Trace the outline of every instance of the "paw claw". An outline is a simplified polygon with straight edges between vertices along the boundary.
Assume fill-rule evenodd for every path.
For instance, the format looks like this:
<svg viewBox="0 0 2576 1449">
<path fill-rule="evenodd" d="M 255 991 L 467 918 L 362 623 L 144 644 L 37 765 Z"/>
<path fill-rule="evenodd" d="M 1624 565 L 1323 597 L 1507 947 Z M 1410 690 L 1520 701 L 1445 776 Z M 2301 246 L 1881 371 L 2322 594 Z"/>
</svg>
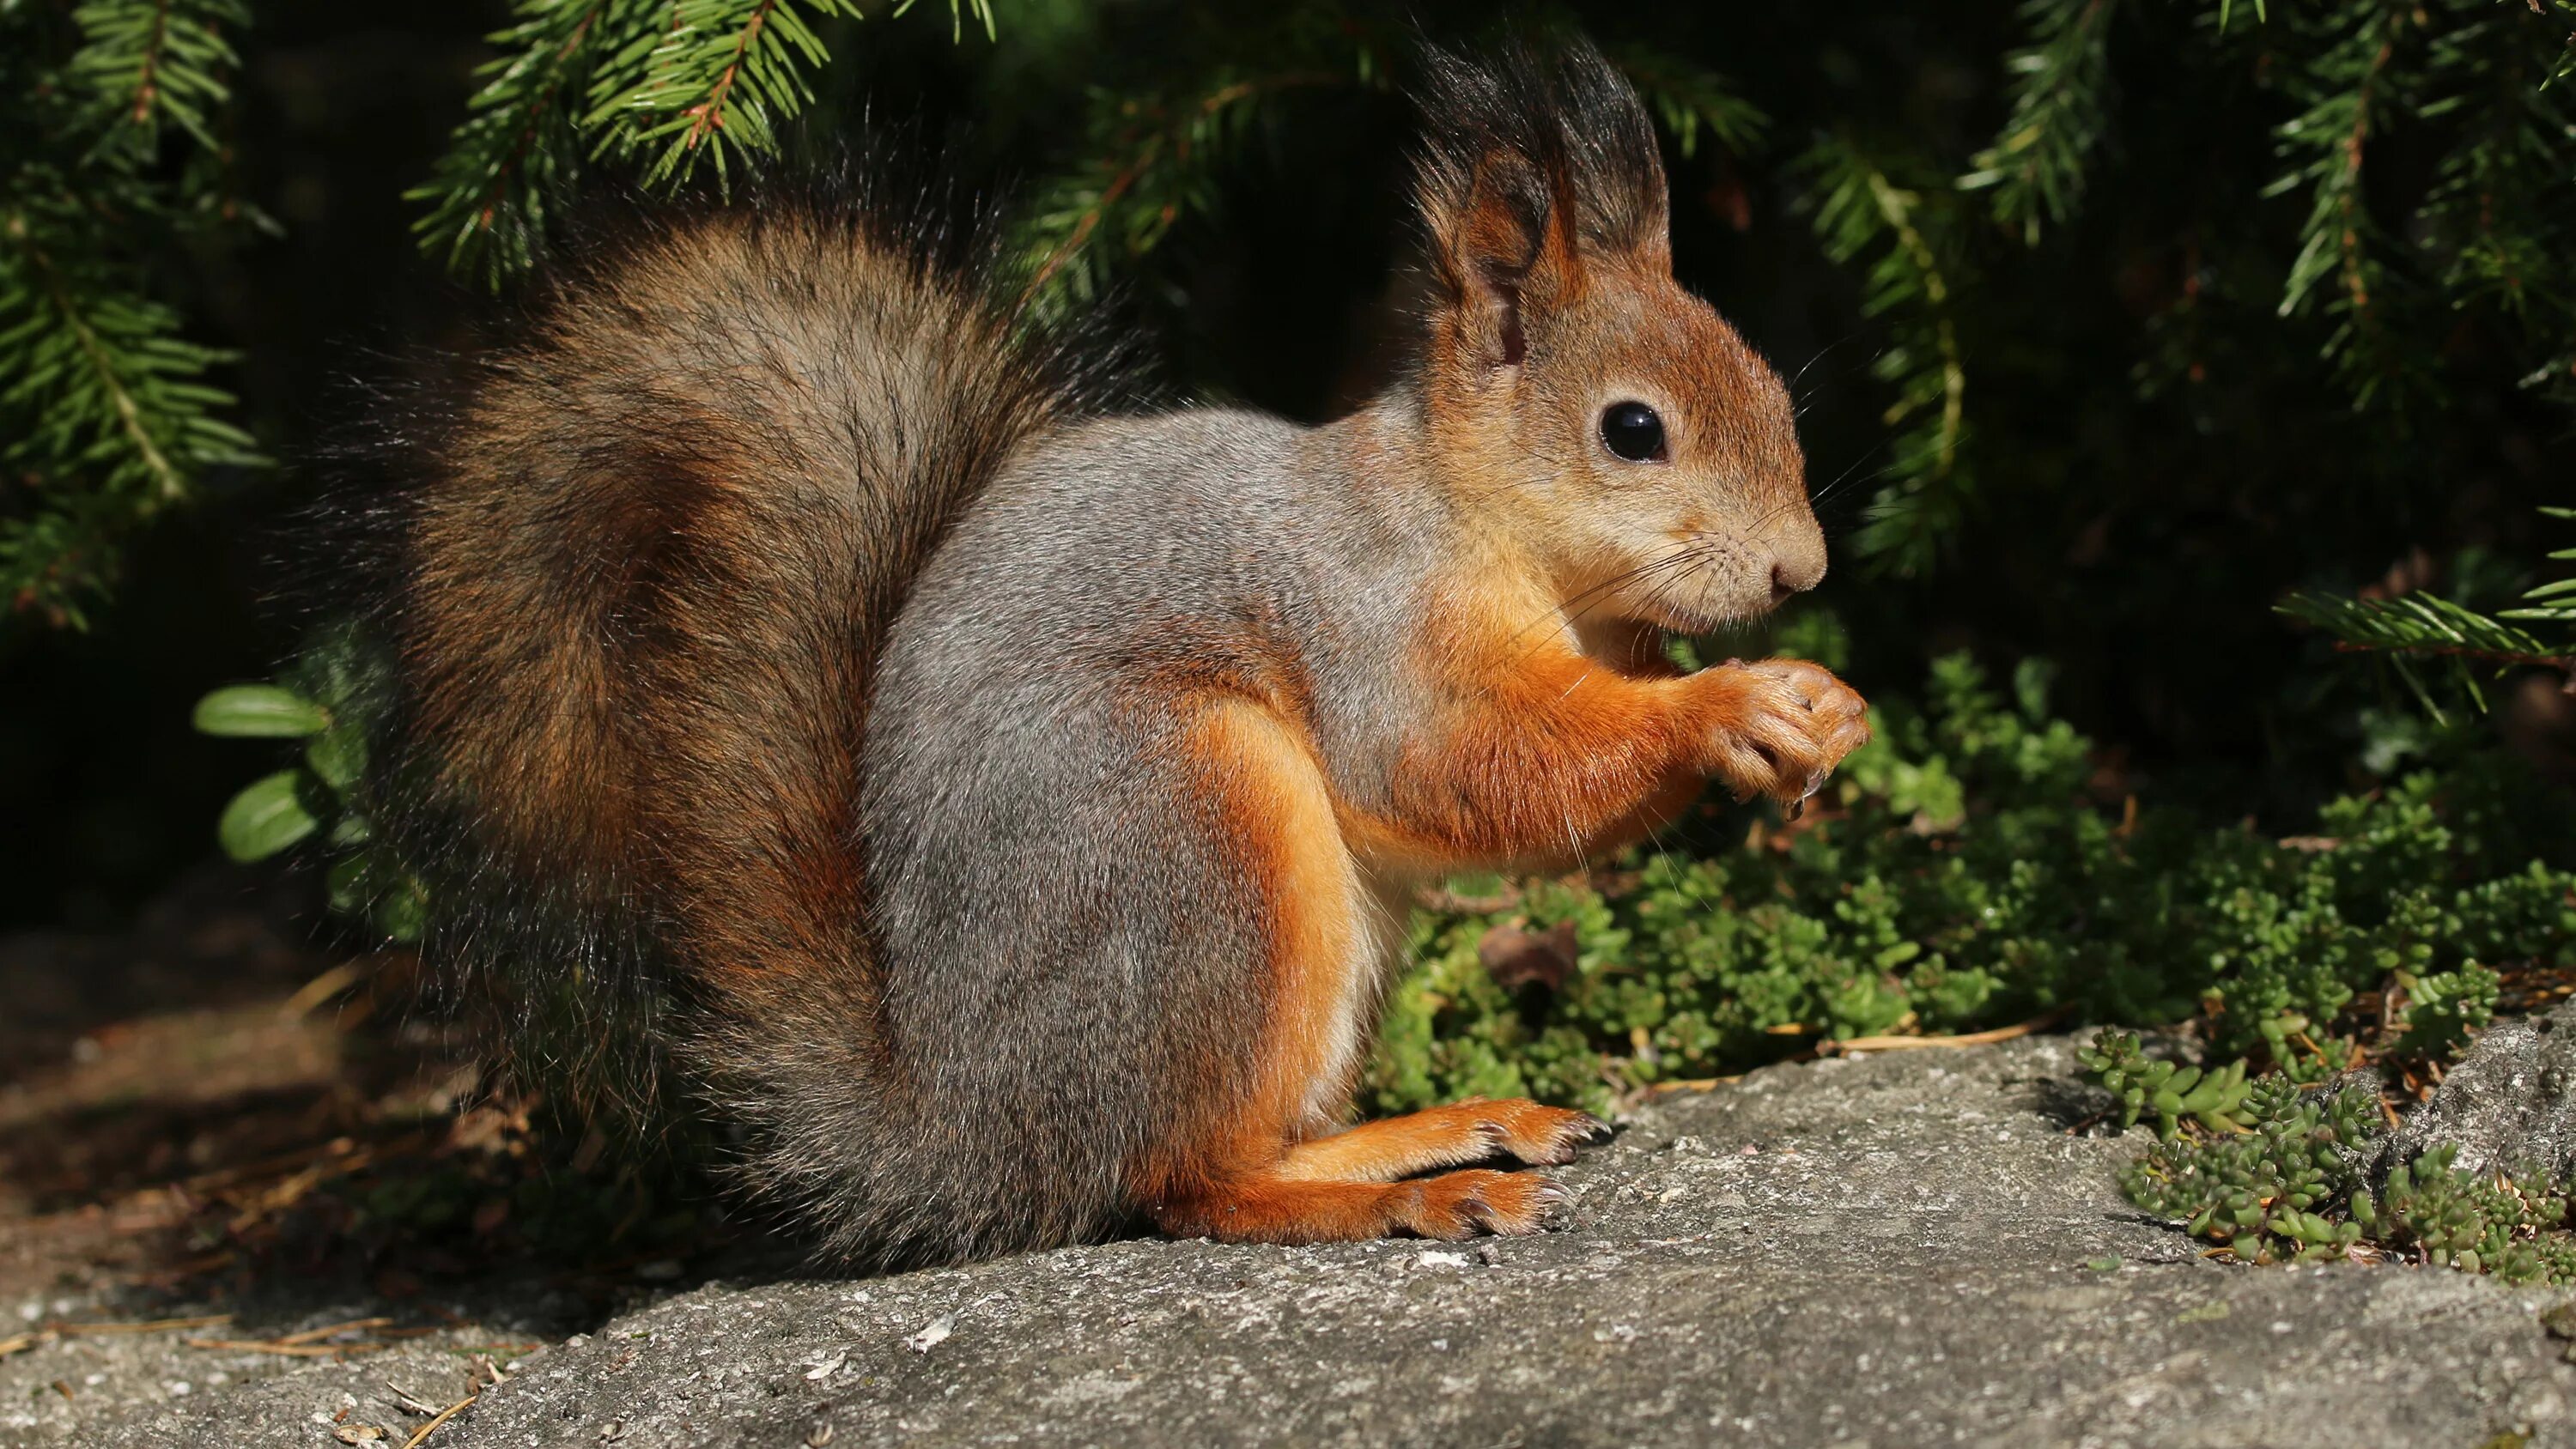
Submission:
<svg viewBox="0 0 2576 1449">
<path fill-rule="evenodd" d="M 1479 1133 L 1500 1150 L 1523 1163 L 1536 1166 L 1554 1166 L 1573 1161 L 1579 1147 L 1607 1139 L 1610 1128 L 1598 1118 L 1584 1112 L 1543 1106 L 1525 1098 L 1478 1104 L 1487 1114 L 1479 1124 Z"/>
<path fill-rule="evenodd" d="M 1412 1207 L 1397 1219 L 1396 1226 L 1423 1238 L 1453 1241 L 1482 1233 L 1511 1234 L 1537 1231 L 1544 1213 L 1540 1203 L 1545 1180 L 1525 1175 L 1473 1168 L 1426 1179 L 1417 1184 Z"/>
</svg>

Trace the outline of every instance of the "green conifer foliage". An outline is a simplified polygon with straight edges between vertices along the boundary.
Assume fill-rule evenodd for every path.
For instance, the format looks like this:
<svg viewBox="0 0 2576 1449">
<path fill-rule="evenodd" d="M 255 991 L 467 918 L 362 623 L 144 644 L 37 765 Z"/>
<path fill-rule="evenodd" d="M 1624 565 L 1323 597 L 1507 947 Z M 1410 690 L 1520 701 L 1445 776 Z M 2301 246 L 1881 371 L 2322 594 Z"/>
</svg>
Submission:
<svg viewBox="0 0 2576 1449">
<path fill-rule="evenodd" d="M 159 277 L 181 245 L 262 224 L 261 216 L 231 191 L 225 123 L 236 60 L 232 39 L 249 18 L 241 0 L 91 0 L 75 6 L 0 6 L 0 88 L 11 117 L 0 129 L 0 610 L 76 626 L 115 574 L 117 540 L 134 525 L 189 498 L 210 470 L 258 464 L 254 442 L 227 417 L 234 399 L 207 380 L 227 354 L 186 339 Z"/>
</svg>

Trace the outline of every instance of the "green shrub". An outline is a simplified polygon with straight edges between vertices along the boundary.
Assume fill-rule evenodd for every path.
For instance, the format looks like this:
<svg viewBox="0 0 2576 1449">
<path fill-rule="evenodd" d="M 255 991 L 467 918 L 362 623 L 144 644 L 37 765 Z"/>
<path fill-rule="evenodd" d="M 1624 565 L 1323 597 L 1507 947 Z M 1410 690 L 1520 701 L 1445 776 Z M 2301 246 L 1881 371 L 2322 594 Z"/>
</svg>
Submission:
<svg viewBox="0 0 2576 1449">
<path fill-rule="evenodd" d="M 2398 992 L 2404 1032 L 2388 1050 L 2439 1057 L 2492 1011 L 2500 965 L 2570 959 L 2576 928 L 2576 878 L 2542 856 L 2553 822 L 2502 762 L 2476 758 L 2329 804 L 2314 835 L 2283 842 L 2176 811 L 2095 797 L 2090 742 L 2047 710 L 2045 670 L 2027 661 L 2002 691 L 1965 655 L 1934 661 L 1921 707 L 1885 699 L 1874 712 L 1878 739 L 1851 759 L 1808 819 L 1785 826 L 1732 812 L 1606 867 L 1475 900 L 1464 886 L 1413 923 L 1416 971 L 1393 992 L 1369 1088 L 1377 1109 L 1403 1110 L 1464 1093 L 1519 1094 L 1595 1106 L 1652 1084 L 1729 1074 L 1831 1040 L 1891 1032 L 1957 1033 L 2062 1009 L 2088 1020 L 2157 1024 L 2196 1020 L 2216 1066 L 2247 1057 L 2314 1081 L 2349 1066 L 2377 1026 L 2340 1022 L 2362 992 Z M 1500 940 L 1570 928 L 1572 948 L 1561 970 L 1497 981 L 1482 960 Z M 2152 1084 L 2138 1077 L 2141 1107 L 2160 1089 L 2190 1103 L 2167 1120 L 2229 1112 L 2205 1082 Z"/>
<path fill-rule="evenodd" d="M 319 638 L 277 682 L 226 687 L 201 698 L 193 717 L 197 730 L 214 736 L 303 740 L 293 762 L 244 786 L 226 806 L 217 823 L 218 842 L 231 858 L 247 863 L 300 848 L 315 854 L 323 869 L 327 903 L 335 914 L 365 925 L 384 940 L 404 945 L 418 940 L 426 921 L 427 893 L 419 878 L 377 836 L 360 803 L 371 723 L 363 708 L 370 671 L 383 665 L 347 631 L 334 631 Z"/>
</svg>

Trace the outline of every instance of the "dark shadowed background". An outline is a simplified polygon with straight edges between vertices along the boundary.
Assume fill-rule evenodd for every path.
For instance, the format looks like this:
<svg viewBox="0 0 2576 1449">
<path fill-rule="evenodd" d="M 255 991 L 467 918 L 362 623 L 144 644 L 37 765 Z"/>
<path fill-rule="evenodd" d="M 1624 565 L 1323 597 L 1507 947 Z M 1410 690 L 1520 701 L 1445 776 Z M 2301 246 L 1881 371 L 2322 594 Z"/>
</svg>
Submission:
<svg viewBox="0 0 2576 1449">
<path fill-rule="evenodd" d="M 1853 679 L 1916 679 L 1922 657 L 1963 646 L 1994 662 L 2051 661 L 2057 708 L 2164 793 L 2295 830 L 2315 800 L 2403 757 L 2428 728 L 2400 687 L 2272 612 L 2285 591 L 2436 588 L 2483 606 L 2510 600 L 2550 545 L 2534 505 L 2571 498 L 2568 262 L 2571 215 L 2562 86 L 2537 89 L 2570 21 L 2516 2 L 2276 7 L 2097 5 L 1558 6 L 1533 20 L 1581 25 L 1633 68 L 1658 106 L 1759 109 L 1758 132 L 1668 134 L 1678 268 L 1791 377 L 1836 565 L 1818 600 L 1849 636 Z M 0 924 L 108 925 L 212 849 L 215 812 L 270 754 L 190 730 L 189 705 L 213 685 L 262 677 L 298 644 L 298 624 L 263 609 L 313 481 L 300 459 L 376 346 L 436 336 L 480 287 L 416 247 L 408 189 L 431 177 L 512 9 L 502 4 L 255 2 L 231 37 L 240 60 L 222 136 L 231 189 L 278 225 L 137 254 L 137 272 L 195 340 L 238 351 L 207 374 L 275 468 L 207 468 L 191 500 L 121 534 L 124 564 L 73 630 L 21 609 L 0 638 Z M 1066 301 L 1137 328 L 1171 384 L 1319 420 L 1381 376 L 1405 313 L 1404 12 L 1437 37 L 1480 34 L 1484 7 L 1293 3 L 1255 16 L 1230 6 L 1002 3 L 991 38 L 934 6 L 820 24 L 832 56 L 788 151 L 805 155 L 898 123 L 945 142 L 969 194 L 1047 203 L 1136 171 L 1083 238 L 1080 265 L 1116 299 Z M 2035 124 L 2074 133 L 2060 201 L 2031 232 L 1975 174 L 2032 114 L 2009 55 L 2061 64 Z M 2547 678 L 2497 691 L 2507 729 L 2539 755 L 2562 714 Z M 33 516 L 66 482 L 30 465 L 0 485 L 0 518 Z M 0 23 L 77 41 L 63 5 Z M 1836 220 L 1836 187 L 1870 214 Z M 2358 94 L 2364 111 L 2303 121 Z M 594 184 L 641 169 L 609 159 Z"/>
</svg>

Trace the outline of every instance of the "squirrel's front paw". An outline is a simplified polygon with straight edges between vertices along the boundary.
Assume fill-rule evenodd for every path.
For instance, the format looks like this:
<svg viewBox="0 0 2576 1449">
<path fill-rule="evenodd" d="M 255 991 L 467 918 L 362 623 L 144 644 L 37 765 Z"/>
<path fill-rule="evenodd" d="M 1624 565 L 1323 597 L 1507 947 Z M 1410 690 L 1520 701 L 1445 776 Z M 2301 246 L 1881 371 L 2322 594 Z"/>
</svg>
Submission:
<svg viewBox="0 0 2576 1449">
<path fill-rule="evenodd" d="M 1835 765 L 1870 738 L 1866 701 L 1826 669 L 1802 660 L 1776 659 L 1752 663 L 1730 662 L 1709 672 L 1724 694 L 1710 742 L 1710 772 L 1725 781 L 1741 800 L 1763 795 L 1791 807 L 1817 792 Z"/>
</svg>

